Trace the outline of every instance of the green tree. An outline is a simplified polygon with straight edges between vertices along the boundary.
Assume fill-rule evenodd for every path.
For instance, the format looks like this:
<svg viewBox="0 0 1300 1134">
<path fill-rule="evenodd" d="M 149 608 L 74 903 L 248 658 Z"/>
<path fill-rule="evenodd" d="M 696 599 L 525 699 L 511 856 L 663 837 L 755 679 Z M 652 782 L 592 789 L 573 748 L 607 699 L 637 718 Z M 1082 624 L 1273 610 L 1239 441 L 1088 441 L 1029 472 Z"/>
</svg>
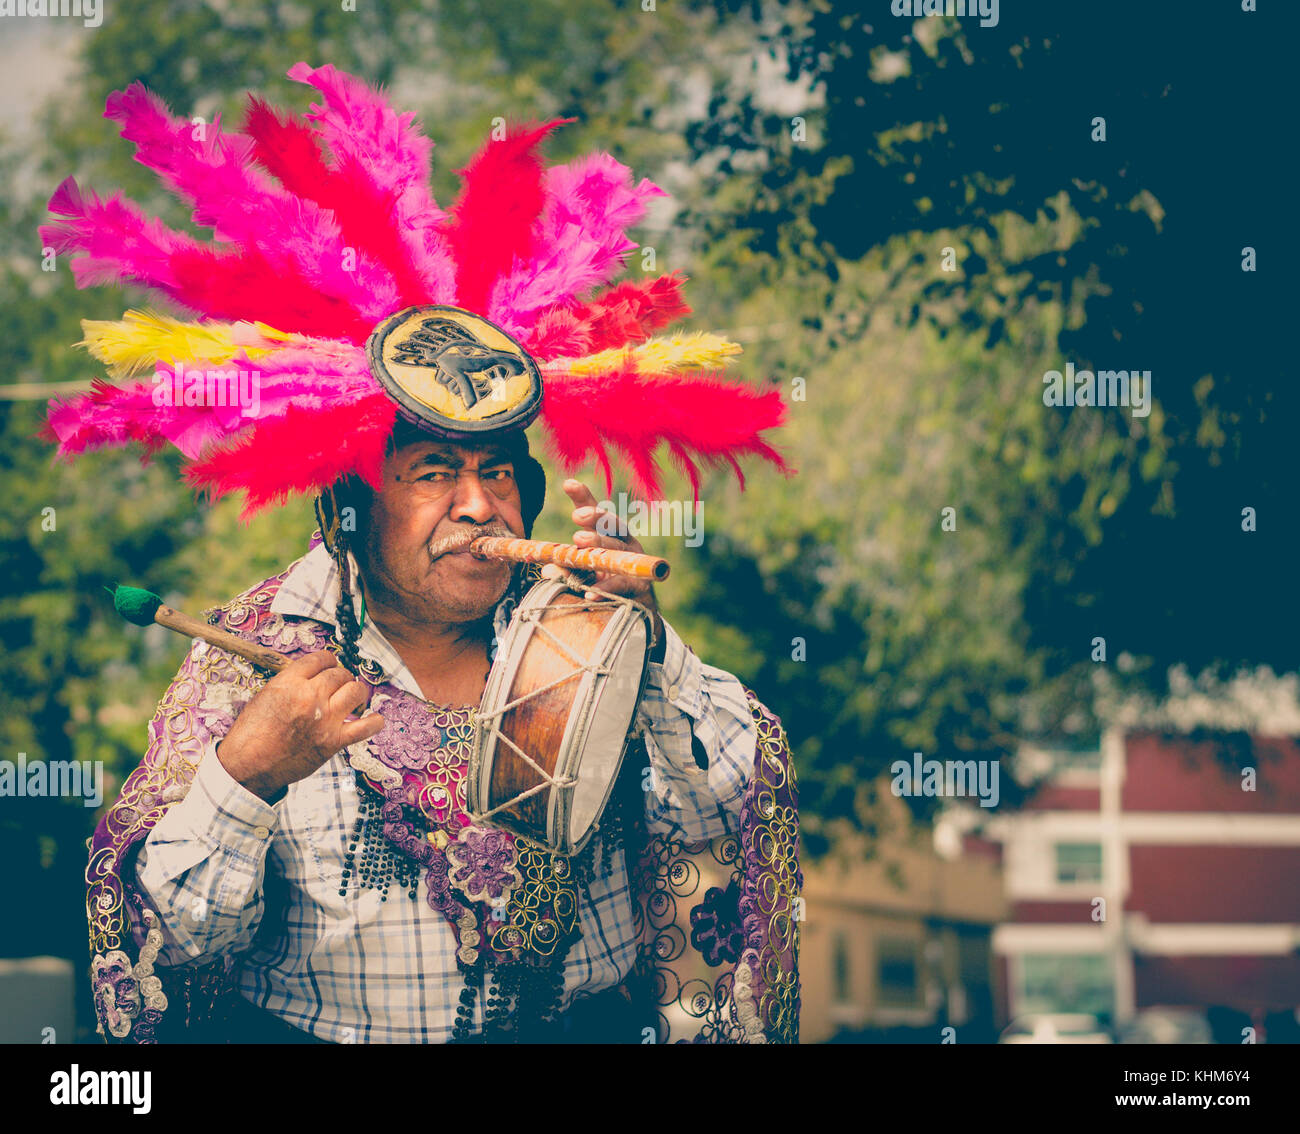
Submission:
<svg viewBox="0 0 1300 1134">
<path fill-rule="evenodd" d="M 792 441 L 803 476 L 793 490 L 763 482 L 764 515 L 731 505 L 722 516 L 708 609 L 739 592 L 752 610 L 784 612 L 778 641 L 767 618 L 734 650 L 760 662 L 757 679 L 802 744 L 796 755 L 815 836 L 821 820 L 866 823 L 867 784 L 907 750 L 997 758 L 1027 734 L 1090 734 L 1098 678 L 1161 695 L 1171 665 L 1224 672 L 1259 663 L 1295 670 L 1296 605 L 1286 602 L 1295 502 L 1288 485 L 1298 392 L 1284 362 L 1282 300 L 1290 241 L 1283 225 L 1261 223 L 1282 179 L 1264 107 L 1281 97 L 1271 56 L 1281 29 L 1229 5 L 1185 19 L 1156 5 L 1004 8 L 996 28 L 951 19 L 894 19 L 886 6 L 792 2 L 716 5 L 721 14 L 752 25 L 803 100 L 778 106 L 768 87 L 734 81 L 715 87 L 709 114 L 688 132 L 700 167 L 715 170 L 694 203 L 710 274 L 730 280 L 733 322 L 769 330 L 755 354 L 785 387 L 803 377 L 807 401 L 793 404 Z M 1042 376 L 1072 361 L 1078 368 L 1151 369 L 1154 395 L 1151 414 L 1045 407 Z M 791 662 L 785 639 L 807 629 L 807 663 Z M 1258 272 L 1242 272 L 1244 248 L 1263 245 Z M 1258 532 L 1242 531 L 1244 506 L 1261 516 Z M 942 507 L 955 508 L 956 531 L 940 527 Z M 1106 638 L 1106 663 L 1092 661 L 1094 638 Z"/>
</svg>

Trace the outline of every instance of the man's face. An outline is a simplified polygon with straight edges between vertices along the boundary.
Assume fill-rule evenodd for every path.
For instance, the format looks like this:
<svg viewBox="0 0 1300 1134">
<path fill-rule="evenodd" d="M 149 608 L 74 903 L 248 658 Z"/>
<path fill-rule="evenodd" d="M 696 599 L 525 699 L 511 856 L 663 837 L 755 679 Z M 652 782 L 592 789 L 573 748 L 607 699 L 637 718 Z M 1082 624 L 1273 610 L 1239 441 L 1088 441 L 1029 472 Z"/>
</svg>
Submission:
<svg viewBox="0 0 1300 1134">
<path fill-rule="evenodd" d="M 470 622 L 489 615 L 509 585 L 513 567 L 509 562 L 479 560 L 463 549 L 469 538 L 483 535 L 524 536 L 520 494 L 508 449 L 499 444 L 469 445 L 419 440 L 389 454 L 384 464 L 383 486 L 372 503 L 363 569 L 373 598 L 415 622 Z"/>
</svg>

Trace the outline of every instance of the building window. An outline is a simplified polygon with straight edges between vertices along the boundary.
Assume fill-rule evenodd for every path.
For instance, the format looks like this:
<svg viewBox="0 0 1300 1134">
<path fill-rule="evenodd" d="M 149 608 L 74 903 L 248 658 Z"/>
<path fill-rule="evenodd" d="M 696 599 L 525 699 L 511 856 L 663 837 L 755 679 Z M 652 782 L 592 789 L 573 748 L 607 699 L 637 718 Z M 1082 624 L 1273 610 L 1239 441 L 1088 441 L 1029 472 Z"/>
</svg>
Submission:
<svg viewBox="0 0 1300 1134">
<path fill-rule="evenodd" d="M 1051 752 L 1055 773 L 1080 772 L 1101 772 L 1102 756 L 1100 738 L 1097 743 L 1083 748 L 1065 750 L 1057 749 Z"/>
<path fill-rule="evenodd" d="M 1021 959 L 1021 989 L 1016 1011 L 1019 1015 L 1030 1013 L 1086 1013 L 1106 1017 L 1112 1012 L 1114 998 L 1113 979 L 1108 958 L 1101 954 L 1076 955 L 1064 954 L 1026 954 Z"/>
<path fill-rule="evenodd" d="M 832 960 L 834 999 L 836 1004 L 852 1004 L 852 996 L 849 955 L 847 937 L 843 932 L 836 932 L 833 941 L 833 955 Z"/>
<path fill-rule="evenodd" d="M 920 1003 L 920 968 L 919 943 L 913 940 L 889 938 L 878 938 L 876 944 L 878 999 L 882 1005 L 914 1007 Z"/>
<path fill-rule="evenodd" d="M 1056 868 L 1056 879 L 1058 883 L 1077 883 L 1098 882 L 1102 881 L 1102 848 L 1100 843 L 1059 843 L 1055 845 Z"/>
</svg>

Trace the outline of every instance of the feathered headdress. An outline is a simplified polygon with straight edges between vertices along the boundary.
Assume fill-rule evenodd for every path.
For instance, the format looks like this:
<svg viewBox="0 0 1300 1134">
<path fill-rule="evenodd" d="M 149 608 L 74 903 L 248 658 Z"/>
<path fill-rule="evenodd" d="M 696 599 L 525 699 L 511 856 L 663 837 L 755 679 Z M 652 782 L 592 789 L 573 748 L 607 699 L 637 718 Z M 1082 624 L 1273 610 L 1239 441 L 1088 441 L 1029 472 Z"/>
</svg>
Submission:
<svg viewBox="0 0 1300 1134">
<path fill-rule="evenodd" d="M 288 77 L 316 88 L 323 100 L 301 119 L 251 97 L 243 134 L 178 118 L 139 82 L 108 97 L 105 114 L 136 147 L 136 157 L 192 206 L 192 220 L 214 234 L 209 244 L 172 229 L 118 193 L 105 200 L 67 179 L 48 206 L 59 220 L 40 229 L 44 244 L 70 254 L 77 287 L 123 282 L 154 288 L 194 320 L 132 310 L 119 322 L 83 322 L 84 344 L 116 381 L 50 407 L 47 430 L 64 454 L 138 441 L 151 453 L 170 443 L 184 453 L 186 477 L 215 498 L 244 489 L 247 514 L 299 492 L 318 492 L 351 474 L 379 487 L 385 447 L 398 414 L 465 430 L 491 428 L 498 417 L 518 429 L 540 413 L 553 457 L 569 472 L 594 459 L 612 492 L 611 449 L 627 460 L 637 492 L 654 496 L 660 485 L 655 449 L 665 445 L 698 491 L 698 464 L 729 462 L 744 485 L 737 457 L 754 453 L 789 471 L 761 434 L 785 418 L 781 395 L 717 377 L 740 347 L 710 333 L 655 335 L 688 311 L 676 274 L 609 285 L 635 245 L 625 235 L 662 191 L 601 151 L 566 164 L 546 165 L 537 150 L 544 137 L 566 120 L 510 128 L 486 144 L 462 171 L 460 197 L 444 211 L 429 192 L 431 141 L 375 89 L 334 67 L 298 63 Z M 230 393 L 240 371 L 257 377 L 256 408 Z"/>
</svg>

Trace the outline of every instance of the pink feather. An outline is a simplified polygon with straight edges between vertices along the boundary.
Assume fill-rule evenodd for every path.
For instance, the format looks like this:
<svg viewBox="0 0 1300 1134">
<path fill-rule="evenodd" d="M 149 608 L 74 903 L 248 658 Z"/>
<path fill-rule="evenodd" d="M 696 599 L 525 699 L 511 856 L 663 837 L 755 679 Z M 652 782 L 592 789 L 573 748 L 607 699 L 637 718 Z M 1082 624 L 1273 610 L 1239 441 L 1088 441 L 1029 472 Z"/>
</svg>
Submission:
<svg viewBox="0 0 1300 1134">
<path fill-rule="evenodd" d="M 347 243 L 371 253 L 392 275 L 401 296 L 402 307 L 433 302 L 434 290 L 421 277 L 410 246 L 400 238 L 395 216 L 396 204 L 391 191 L 375 184 L 360 165 L 350 158 L 332 171 L 318 148 L 316 135 L 306 124 L 287 115 L 283 122 L 271 107 L 251 96 L 245 130 L 255 143 L 254 153 L 258 161 L 279 179 L 286 189 L 331 211 Z"/>
<path fill-rule="evenodd" d="M 489 316 L 517 335 L 531 328 L 540 309 L 580 297 L 615 276 L 623 267 L 626 253 L 638 246 L 626 237 L 626 230 L 644 218 L 650 198 L 666 195 L 659 187 L 644 179 L 633 187 L 631 170 L 606 153 L 598 153 L 546 170 L 546 205 L 535 229 L 534 242 L 539 254 L 514 267 L 495 287 Z"/>
<path fill-rule="evenodd" d="M 351 344 L 321 341 L 302 347 L 286 348 L 253 360 L 242 354 L 222 365 L 159 367 L 152 382 L 141 381 L 118 387 L 101 384 L 93 392 L 66 403 L 51 403 L 49 428 L 66 454 L 109 445 L 120 445 L 146 437 L 159 443 L 169 442 L 189 458 L 198 457 L 209 445 L 222 443 L 254 422 L 283 416 L 292 405 L 305 409 L 328 407 L 370 395 L 381 390 L 370 373 L 363 350 Z M 204 405 L 184 405 L 186 393 L 198 379 L 202 384 Z M 208 378 L 221 375 L 221 386 L 208 387 Z M 179 372 L 181 389 L 177 392 L 174 377 Z M 232 388 L 228 377 L 233 374 L 238 384 Z M 239 398 L 247 397 L 251 405 L 241 405 Z"/>
<path fill-rule="evenodd" d="M 284 331 L 352 338 L 363 343 L 374 323 L 345 302 L 319 293 L 293 265 L 274 268 L 255 250 L 225 253 L 165 226 L 160 220 L 147 218 L 139 206 L 117 194 L 102 202 L 93 191 L 80 189 L 70 177 L 58 187 L 48 206 L 62 220 L 39 228 L 42 241 L 59 252 L 86 252 L 87 256 L 74 258 L 71 266 L 78 288 L 108 283 L 137 283 L 156 288 L 178 303 L 207 317 L 264 321 Z"/>
<path fill-rule="evenodd" d="M 429 189 L 432 143 L 416 126 L 414 113 L 399 114 L 390 106 L 382 90 L 376 90 L 358 78 L 328 65 L 316 69 L 301 61 L 288 70 L 288 78 L 314 86 L 324 96 L 325 105 L 313 104 L 307 116 L 334 154 L 336 171 L 350 165 L 373 185 L 377 194 L 394 201 L 393 221 L 396 233 L 434 302 L 449 303 L 454 298 L 454 266 L 451 255 L 437 228 L 447 215 L 437 205 Z"/>
<path fill-rule="evenodd" d="M 163 100 L 137 81 L 122 91 L 114 91 L 106 98 L 104 117 L 119 122 L 121 138 L 136 144 L 135 160 L 156 172 L 164 183 L 193 203 L 192 220 L 199 226 L 213 228 L 219 241 L 242 242 L 249 224 L 232 209 L 230 203 L 254 199 L 275 193 L 275 185 L 255 168 L 251 161 L 252 141 L 237 134 L 223 133 L 218 115 L 211 124 L 198 124 L 173 116 Z M 229 215 L 235 228 L 227 230 L 222 226 Z"/>
<path fill-rule="evenodd" d="M 252 162 L 253 139 L 221 131 L 219 119 L 203 127 L 204 140 L 194 138 L 195 127 L 185 119 L 172 116 L 161 99 L 138 82 L 108 97 L 104 116 L 122 122 L 121 136 L 137 146 L 136 160 L 159 173 L 164 182 L 194 203 L 194 223 L 213 228 L 219 239 L 257 250 L 279 270 L 291 265 L 320 293 L 348 302 L 374 323 L 401 306 L 391 275 L 365 253 L 356 251 L 354 267 L 334 217 L 313 202 L 305 201 L 275 186 Z"/>
<path fill-rule="evenodd" d="M 613 488 L 608 462 L 608 448 L 620 450 L 633 472 L 634 490 L 652 498 L 661 491 L 660 472 L 652 452 L 663 441 L 691 480 L 698 499 L 697 461 L 713 466 L 726 461 L 736 472 L 743 489 L 744 477 L 735 458 L 748 453 L 768 460 L 787 475 L 791 472 L 784 459 L 760 434 L 784 423 L 786 410 L 778 390 L 761 391 L 710 375 L 640 375 L 628 364 L 599 375 L 548 375 L 542 418 L 548 430 L 551 452 L 568 472 L 595 458 L 605 470 L 607 493 Z"/>
<path fill-rule="evenodd" d="M 192 306 L 173 270 L 172 257 L 180 252 L 202 255 L 207 247 L 189 236 L 166 227 L 160 219 L 147 217 L 139 206 L 118 193 L 102 201 L 93 190 L 82 190 L 71 176 L 61 183 L 49 201 L 49 211 L 62 219 L 39 227 L 42 243 L 58 252 L 83 252 L 87 254 L 72 261 L 73 274 L 79 288 L 108 283 L 134 283 L 158 288 L 179 302 Z"/>
</svg>

